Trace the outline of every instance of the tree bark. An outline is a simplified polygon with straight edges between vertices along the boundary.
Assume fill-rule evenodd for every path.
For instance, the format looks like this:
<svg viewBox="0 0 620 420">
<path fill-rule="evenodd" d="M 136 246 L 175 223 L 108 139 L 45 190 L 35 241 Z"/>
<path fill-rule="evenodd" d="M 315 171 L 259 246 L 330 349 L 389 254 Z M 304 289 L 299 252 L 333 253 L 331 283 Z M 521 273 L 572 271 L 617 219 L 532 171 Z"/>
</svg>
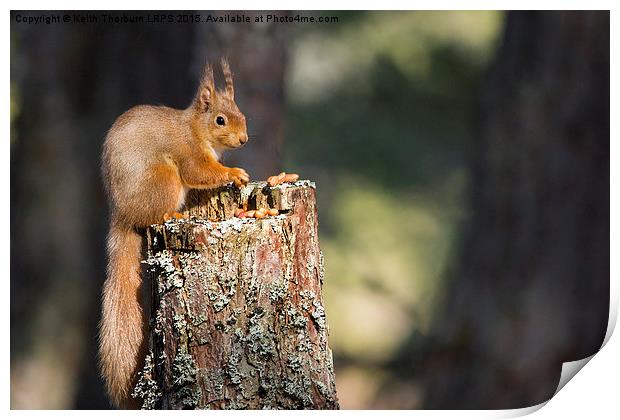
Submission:
<svg viewBox="0 0 620 420">
<path fill-rule="evenodd" d="M 151 350 L 136 390 L 144 400 L 144 408 L 180 409 L 189 408 L 232 409 L 338 409 L 331 352 L 328 346 L 328 330 L 322 298 L 323 264 L 317 233 L 317 216 L 314 185 L 307 181 L 270 188 L 264 183 L 253 183 L 242 189 L 224 187 L 216 190 L 194 191 L 188 199 L 187 218 L 152 226 L 146 231 L 147 261 L 153 282 L 153 307 L 151 319 Z M 259 220 L 234 218 L 232 212 L 246 202 L 249 209 L 268 206 L 280 210 L 280 215 Z"/>
</svg>

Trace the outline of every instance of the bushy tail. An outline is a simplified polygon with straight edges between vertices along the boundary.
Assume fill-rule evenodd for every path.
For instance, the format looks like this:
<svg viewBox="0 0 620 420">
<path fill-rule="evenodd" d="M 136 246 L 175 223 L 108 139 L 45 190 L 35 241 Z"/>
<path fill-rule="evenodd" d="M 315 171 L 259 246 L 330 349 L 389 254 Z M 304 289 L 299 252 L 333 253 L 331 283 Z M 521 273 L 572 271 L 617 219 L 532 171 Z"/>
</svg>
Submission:
<svg viewBox="0 0 620 420">
<path fill-rule="evenodd" d="M 138 372 L 142 367 L 146 350 L 146 317 L 142 302 L 142 294 L 140 272 L 141 238 L 134 228 L 120 226 L 113 221 L 110 228 L 107 245 L 108 255 L 107 277 L 103 289 L 102 315 L 99 334 L 99 357 L 102 374 L 106 383 L 108 393 L 113 404 L 120 408 L 139 408 L 139 402 L 131 396 Z"/>
</svg>

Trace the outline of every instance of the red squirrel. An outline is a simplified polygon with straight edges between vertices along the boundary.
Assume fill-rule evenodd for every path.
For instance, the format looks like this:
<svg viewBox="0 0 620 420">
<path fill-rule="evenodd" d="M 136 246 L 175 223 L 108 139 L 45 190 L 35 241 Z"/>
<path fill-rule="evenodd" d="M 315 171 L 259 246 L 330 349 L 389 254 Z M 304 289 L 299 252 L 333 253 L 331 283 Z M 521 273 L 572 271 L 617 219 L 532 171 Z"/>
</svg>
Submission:
<svg viewBox="0 0 620 420">
<path fill-rule="evenodd" d="M 214 188 L 233 181 L 238 187 L 247 184 L 250 178 L 244 169 L 223 166 L 218 160 L 222 150 L 238 148 L 248 141 L 246 121 L 234 100 L 233 78 L 228 63 L 223 59 L 221 63 L 226 83 L 226 90 L 216 90 L 211 66 L 207 65 L 194 100 L 187 109 L 180 110 L 162 106 L 137 106 L 122 114 L 114 123 L 107 134 L 103 147 L 102 162 L 102 173 L 110 205 L 111 219 L 107 243 L 108 265 L 103 291 L 102 315 L 99 332 L 99 357 L 101 370 L 111 402 L 119 408 L 138 408 L 141 402 L 131 396 L 145 356 L 148 324 L 141 299 L 141 287 L 140 266 L 142 241 L 137 229 L 161 222 L 164 214 L 177 212 L 183 205 L 188 190 Z"/>
</svg>

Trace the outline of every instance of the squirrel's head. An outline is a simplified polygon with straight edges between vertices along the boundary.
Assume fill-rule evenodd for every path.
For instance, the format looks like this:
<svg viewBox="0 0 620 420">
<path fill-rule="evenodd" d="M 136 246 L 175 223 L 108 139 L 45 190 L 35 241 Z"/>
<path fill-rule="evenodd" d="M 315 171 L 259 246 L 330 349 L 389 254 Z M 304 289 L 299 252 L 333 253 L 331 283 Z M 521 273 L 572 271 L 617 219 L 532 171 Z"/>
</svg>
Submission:
<svg viewBox="0 0 620 420">
<path fill-rule="evenodd" d="M 228 149 L 240 147 L 248 141 L 248 137 L 245 117 L 239 109 L 234 100 L 234 90 L 232 74 L 227 61 L 222 59 L 221 64 L 226 83 L 226 90 L 216 90 L 215 85 L 212 65 L 207 64 L 193 105 L 196 115 L 196 119 L 206 137 L 214 149 Z"/>
</svg>

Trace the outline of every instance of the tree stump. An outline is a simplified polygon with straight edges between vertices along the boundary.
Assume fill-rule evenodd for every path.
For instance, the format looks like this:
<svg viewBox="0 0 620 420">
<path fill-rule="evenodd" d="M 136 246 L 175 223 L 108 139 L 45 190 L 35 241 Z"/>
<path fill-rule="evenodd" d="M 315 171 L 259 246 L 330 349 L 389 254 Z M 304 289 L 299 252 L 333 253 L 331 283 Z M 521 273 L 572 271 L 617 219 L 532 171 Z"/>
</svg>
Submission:
<svg viewBox="0 0 620 420">
<path fill-rule="evenodd" d="M 271 188 L 264 183 L 252 183 L 241 189 L 229 186 L 213 190 L 191 191 L 184 218 L 149 227 L 146 231 L 147 255 L 146 263 L 152 280 L 152 299 L 150 347 L 135 393 L 144 399 L 143 408 L 180 409 L 338 409 L 331 350 L 328 346 L 328 327 L 322 300 L 323 260 L 318 241 L 315 185 L 307 180 Z M 248 209 L 268 207 L 280 209 L 280 215 L 261 219 L 240 219 L 233 216 L 234 210 L 246 204 Z"/>
</svg>

